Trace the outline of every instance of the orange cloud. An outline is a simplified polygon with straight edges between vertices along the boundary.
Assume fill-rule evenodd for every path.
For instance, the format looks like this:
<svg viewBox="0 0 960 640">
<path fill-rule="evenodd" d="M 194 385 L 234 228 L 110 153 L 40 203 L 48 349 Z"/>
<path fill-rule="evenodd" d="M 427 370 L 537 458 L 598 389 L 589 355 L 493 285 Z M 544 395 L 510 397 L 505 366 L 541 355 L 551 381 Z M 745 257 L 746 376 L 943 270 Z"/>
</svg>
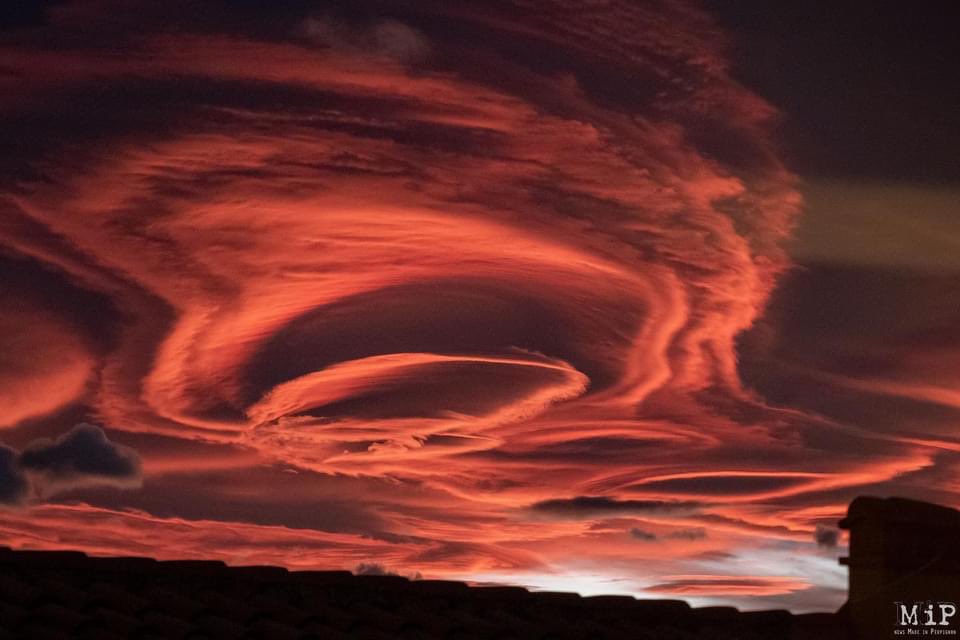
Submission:
<svg viewBox="0 0 960 640">
<path fill-rule="evenodd" d="M 30 145 L 0 164 L 0 246 L 38 269 L 18 284 L 36 293 L 38 309 L 13 307 L 20 294 L 1 291 L 0 342 L 14 357 L 0 367 L 0 426 L 21 444 L 51 429 L 45 414 L 79 410 L 143 456 L 144 488 L 122 494 L 84 486 L 0 523 L 3 544 L 326 568 L 376 563 L 395 571 L 461 578 L 591 571 L 640 585 L 667 574 L 653 592 L 701 596 L 790 594 L 818 578 L 727 576 L 744 555 L 766 553 L 774 542 L 819 559 L 812 532 L 857 488 L 921 473 L 935 463 L 929 438 L 893 439 L 822 415 L 769 402 L 741 380 L 738 338 L 761 317 L 789 260 L 784 249 L 801 206 L 795 179 L 780 163 L 768 129 L 776 111 L 730 77 L 723 36 L 708 15 L 682 2 L 645 9 L 628 2 L 594 5 L 583 19 L 569 20 L 574 3 L 517 3 L 491 7 L 428 7 L 404 20 L 355 24 L 324 16 L 298 15 L 233 29 L 159 11 L 143 22 L 122 3 L 78 3 L 55 11 L 44 29 L 0 36 L 4 70 L 0 112 Z M 658 545 L 640 545 L 632 529 L 658 536 Z M 54 293 L 80 291 L 93 306 Z"/>
<path fill-rule="evenodd" d="M 647 587 L 650 592 L 665 594 L 696 596 L 772 596 L 804 590 L 810 588 L 810 584 L 792 578 L 773 576 L 752 576 L 681 575 L 677 576 L 669 576 L 666 581 Z"/>
</svg>

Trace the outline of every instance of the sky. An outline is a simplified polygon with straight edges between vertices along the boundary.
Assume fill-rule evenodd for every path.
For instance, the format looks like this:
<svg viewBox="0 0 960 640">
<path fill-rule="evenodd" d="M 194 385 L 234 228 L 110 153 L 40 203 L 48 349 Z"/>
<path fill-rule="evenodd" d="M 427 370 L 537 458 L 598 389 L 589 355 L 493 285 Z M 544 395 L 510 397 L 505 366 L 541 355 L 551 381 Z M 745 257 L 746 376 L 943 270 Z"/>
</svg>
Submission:
<svg viewBox="0 0 960 640">
<path fill-rule="evenodd" d="M 937 7 L 853 2 L 819 13 L 809 3 L 525 0 L 454 3 L 372 0 L 343 3 L 77 0 L 3 10 L 0 26 L 0 544 L 24 548 L 370 571 L 595 594 L 618 593 L 754 609 L 833 610 L 846 598 L 845 537 L 835 526 L 854 495 L 900 495 L 955 506 L 960 502 L 960 443 L 954 426 L 960 404 L 960 212 L 955 31 Z"/>
</svg>

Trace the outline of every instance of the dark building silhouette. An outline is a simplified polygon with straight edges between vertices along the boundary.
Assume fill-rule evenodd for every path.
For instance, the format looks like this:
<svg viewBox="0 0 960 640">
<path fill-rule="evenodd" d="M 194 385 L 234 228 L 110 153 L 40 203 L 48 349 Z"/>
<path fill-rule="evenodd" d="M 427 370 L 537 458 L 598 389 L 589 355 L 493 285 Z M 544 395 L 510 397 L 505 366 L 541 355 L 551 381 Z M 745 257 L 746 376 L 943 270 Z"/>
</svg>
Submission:
<svg viewBox="0 0 960 640">
<path fill-rule="evenodd" d="M 618 639 L 671 640 L 710 638 L 729 640 L 790 640 L 839 638 L 834 614 L 793 615 L 786 611 L 741 612 L 731 607 L 691 608 L 686 602 L 671 600 L 639 600 L 626 596 L 583 597 L 570 593 L 532 592 L 516 587 L 471 587 L 459 582 L 424 580 L 411 581 L 398 576 L 354 575 L 345 571 L 290 571 L 277 567 L 229 567 L 217 561 L 183 561 L 161 562 L 145 558 L 92 558 L 78 552 L 16 551 L 0 550 L 0 638 L 50 639 L 55 638 L 173 638 L 354 639 L 387 640 L 396 638 L 514 640 Z"/>
<path fill-rule="evenodd" d="M 841 612 L 848 617 L 854 637 L 868 639 L 919 636 L 960 637 L 960 555 L 960 511 L 937 505 L 901 498 L 857 497 L 849 507 L 847 516 L 839 526 L 850 531 L 849 557 L 839 560 L 849 568 L 848 600 Z"/>
<path fill-rule="evenodd" d="M 531 592 L 519 587 L 472 587 L 462 583 L 378 575 L 354 575 L 345 571 L 291 571 L 278 567 L 229 567 L 218 561 L 158 561 L 147 558 L 93 558 L 79 552 L 0 549 L 0 638 L 52 639 L 56 638 L 327 639 L 384 640 L 398 638 L 555 640 L 624 638 L 636 640 L 814 640 L 869 639 L 956 634 L 958 616 L 941 625 L 941 614 L 960 599 L 960 553 L 960 511 L 898 498 L 857 498 L 840 526 L 851 530 L 850 558 L 841 560 L 850 568 L 850 601 L 837 612 L 795 615 L 785 610 L 741 612 L 731 607 L 695 608 L 676 600 L 640 600 L 627 596 L 582 597 L 573 593 Z M 928 602 L 934 605 L 937 625 L 924 627 Z M 907 625 L 897 625 L 898 603 L 907 603 Z"/>
</svg>

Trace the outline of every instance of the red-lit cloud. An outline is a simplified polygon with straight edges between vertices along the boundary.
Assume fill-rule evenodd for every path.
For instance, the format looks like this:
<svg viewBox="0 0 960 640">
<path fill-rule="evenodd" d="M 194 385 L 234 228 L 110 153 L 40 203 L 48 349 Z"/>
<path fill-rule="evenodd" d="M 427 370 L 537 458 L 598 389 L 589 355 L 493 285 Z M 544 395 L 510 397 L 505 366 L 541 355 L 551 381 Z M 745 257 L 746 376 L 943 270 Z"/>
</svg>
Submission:
<svg viewBox="0 0 960 640">
<path fill-rule="evenodd" d="M 141 16 L 113 3 L 78 3 L 55 10 L 49 26 L 3 36 L 0 111 L 23 145 L 24 169 L 3 163 L 0 244 L 19 268 L 18 288 L 0 309 L 0 342 L 13 357 L 0 368 L 0 430 L 11 442 L 64 431 L 59 413 L 79 408 L 142 456 L 144 487 L 137 491 L 87 490 L 64 502 L 3 513 L 0 543 L 322 568 L 374 563 L 396 571 L 462 578 L 563 575 L 579 564 L 652 592 L 711 597 L 789 594 L 809 587 L 811 576 L 784 578 L 775 558 L 746 577 L 735 569 L 755 551 L 818 554 L 813 531 L 838 517 L 857 488 L 930 468 L 938 449 L 925 442 L 873 435 L 858 425 L 767 402 L 740 379 L 736 337 L 760 319 L 788 260 L 783 248 L 801 204 L 793 176 L 780 165 L 768 136 L 774 110 L 730 78 L 723 36 L 696 7 L 517 3 L 507 8 L 421 9 L 404 19 L 361 21 L 329 15 L 243 16 L 214 25 L 152 10 Z"/>
<path fill-rule="evenodd" d="M 678 595 L 722 596 L 727 595 L 752 596 L 762 596 L 777 595 L 807 589 L 810 585 L 801 581 L 789 578 L 772 576 L 734 576 L 693 575 L 689 576 L 669 576 L 667 582 L 654 585 L 648 589 L 656 593 Z"/>
</svg>

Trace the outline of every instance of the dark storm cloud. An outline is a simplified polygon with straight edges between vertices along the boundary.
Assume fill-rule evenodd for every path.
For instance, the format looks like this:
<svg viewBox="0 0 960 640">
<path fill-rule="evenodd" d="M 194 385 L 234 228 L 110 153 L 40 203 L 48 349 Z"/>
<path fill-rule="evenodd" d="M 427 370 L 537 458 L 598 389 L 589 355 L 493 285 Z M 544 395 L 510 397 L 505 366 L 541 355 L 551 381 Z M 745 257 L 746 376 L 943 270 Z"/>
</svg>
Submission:
<svg viewBox="0 0 960 640">
<path fill-rule="evenodd" d="M 133 449 L 110 441 L 100 427 L 82 422 L 55 439 L 43 438 L 32 441 L 21 451 L 0 444 L 0 504 L 21 505 L 29 498 L 47 498 L 60 492 L 87 487 L 111 486 L 124 488 L 139 487 L 143 478 L 139 454 Z"/>
<path fill-rule="evenodd" d="M 17 452 L 13 449 L 0 444 L 0 506 L 7 505 L 19 505 L 24 501 L 28 493 L 29 487 L 28 481 L 19 466 Z"/>
<path fill-rule="evenodd" d="M 697 502 L 685 501 L 638 500 L 621 500 L 599 496 L 579 496 L 574 498 L 564 499 L 553 499 L 542 501 L 532 504 L 529 508 L 533 512 L 561 518 L 588 518 L 616 514 L 672 513 L 693 511 L 701 505 Z"/>
<path fill-rule="evenodd" d="M 54 491 L 92 485 L 109 485 L 127 487 L 140 485 L 142 475 L 140 457 L 133 449 L 110 441 L 100 427 L 82 422 L 54 440 L 42 439 L 30 443 L 20 455 L 19 463 L 23 469 L 40 477 L 38 484 L 43 492 Z"/>
</svg>

